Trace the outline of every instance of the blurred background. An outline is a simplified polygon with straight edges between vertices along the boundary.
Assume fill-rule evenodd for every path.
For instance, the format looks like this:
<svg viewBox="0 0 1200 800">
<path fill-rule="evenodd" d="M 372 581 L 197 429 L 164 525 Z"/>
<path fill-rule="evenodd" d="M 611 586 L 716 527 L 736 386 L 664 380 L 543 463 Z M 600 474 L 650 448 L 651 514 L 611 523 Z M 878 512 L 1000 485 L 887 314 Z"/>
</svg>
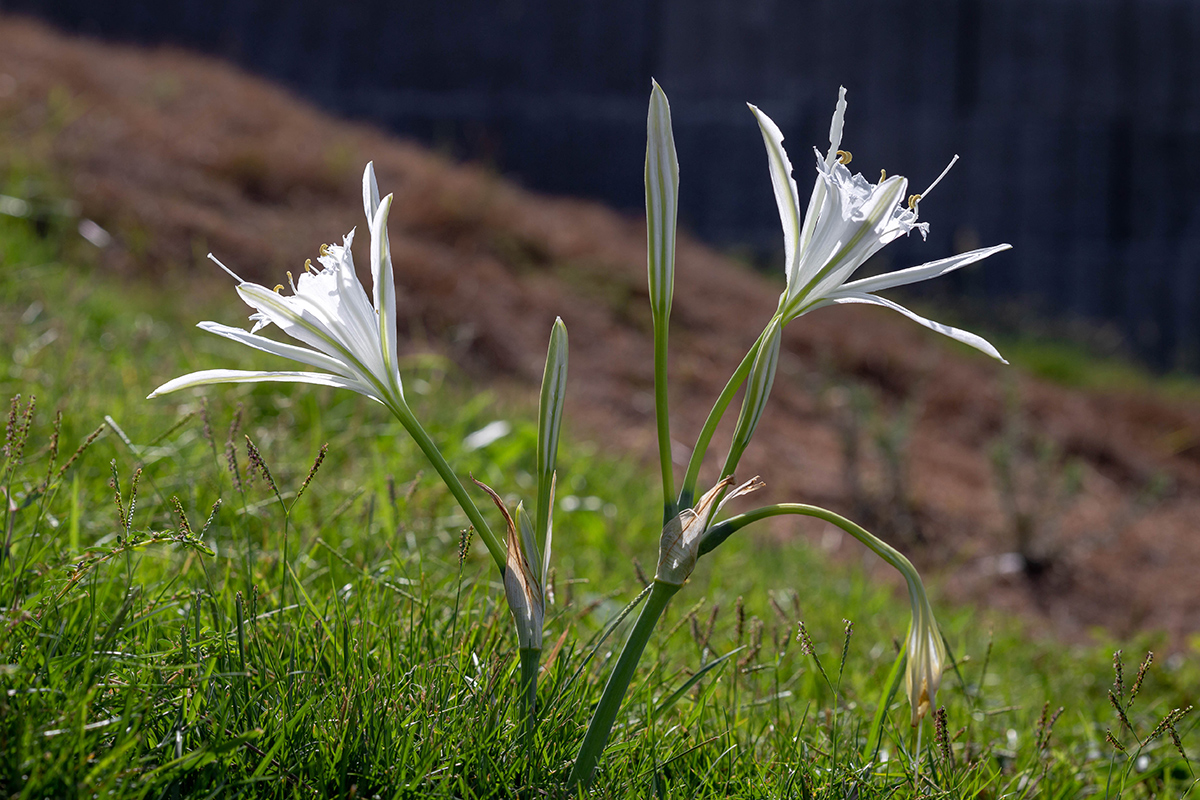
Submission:
<svg viewBox="0 0 1200 800">
<path fill-rule="evenodd" d="M 826 147 L 828 123 L 839 83 L 849 89 L 846 147 L 869 178 L 881 169 L 910 176 L 913 192 L 928 184 L 956 152 L 963 160 L 922 209 L 932 223 L 929 245 L 902 240 L 887 251 L 897 267 L 1000 240 L 1014 244 L 1012 256 L 922 287 L 927 292 L 985 299 L 988 308 L 1007 310 L 994 324 L 1028 325 L 1031 315 L 1097 347 L 1127 350 L 1157 369 L 1200 369 L 1200 4 L 1187 0 L 820 0 L 500 0 L 406 3 L 245 2 L 105 0 L 4 0 L 0 8 L 31 13 L 73 31 L 139 44 L 173 43 L 220 56 L 281 83 L 335 113 L 369 121 L 463 159 L 480 162 L 538 191 L 592 198 L 637 215 L 642 205 L 641 168 L 649 80 L 656 77 L 671 97 L 683 179 L 680 222 L 703 240 L 770 265 L 781 244 L 761 144 L 744 102 L 753 102 L 773 117 L 785 133 L 800 184 L 807 184 L 809 147 Z"/>
</svg>

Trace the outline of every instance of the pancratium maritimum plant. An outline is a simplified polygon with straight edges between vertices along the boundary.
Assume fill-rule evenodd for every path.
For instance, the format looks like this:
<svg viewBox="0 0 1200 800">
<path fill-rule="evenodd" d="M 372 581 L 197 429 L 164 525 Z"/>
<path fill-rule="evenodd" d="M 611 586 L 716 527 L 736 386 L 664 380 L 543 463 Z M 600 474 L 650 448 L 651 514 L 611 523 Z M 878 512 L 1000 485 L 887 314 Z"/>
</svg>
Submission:
<svg viewBox="0 0 1200 800">
<path fill-rule="evenodd" d="M 284 357 L 323 371 L 254 371 L 210 369 L 184 375 L 159 386 L 148 397 L 210 384 L 272 382 L 297 382 L 351 389 L 387 407 L 401 422 L 435 468 L 486 545 L 507 586 L 527 579 L 525 575 L 514 575 L 512 570 L 526 558 L 512 551 L 513 535 L 504 544 L 497 538 L 437 446 L 413 414 L 404 397 L 397 357 L 397 321 L 395 283 L 387 226 L 392 196 L 380 197 L 372 163 L 367 165 L 363 177 L 363 204 L 371 238 L 370 257 L 373 291 L 370 299 L 356 274 L 351 251 L 354 231 L 344 237 L 343 244 L 322 246 L 316 267 L 307 261 L 298 281 L 288 272 L 289 295 L 282 284 L 272 289 L 244 280 L 210 254 L 211 259 L 238 281 L 237 293 L 254 311 L 251 331 L 212 322 L 200 322 L 198 327 L 262 351 Z M 558 318 L 552 328 L 541 395 L 536 526 L 544 545 L 547 566 L 550 550 L 550 521 L 555 463 L 565 390 L 568 340 L 565 324 Z M 530 697 L 536 697 L 536 675 L 540 652 L 542 612 L 539 587 L 535 593 L 507 592 L 520 643 L 522 669 Z M 277 341 L 258 332 L 272 324 L 307 348 Z M 531 597 L 538 597 L 535 615 Z"/>
<path fill-rule="evenodd" d="M 714 524 L 712 518 L 725 501 L 759 486 L 757 478 L 726 496 L 739 461 L 756 429 L 774 382 L 783 326 L 806 313 L 827 306 L 851 303 L 880 305 L 899 312 L 925 326 L 1004 361 L 994 347 L 980 336 L 923 318 L 893 301 L 879 297 L 875 292 L 941 276 L 1009 248 L 1005 243 L 875 277 L 851 280 L 856 270 L 887 244 L 915 229 L 924 236 L 929 225 L 917 221 L 921 194 L 906 198 L 907 179 L 883 175 L 877 184 L 847 170 L 851 154 L 840 149 L 846 105 L 842 88 L 830 128 L 830 148 L 826 155 L 817 154 L 816 179 L 804 216 L 781 132 L 771 119 L 751 104 L 766 144 L 771 178 L 784 232 L 786 286 L 776 311 L 723 390 L 701 430 L 678 495 L 674 493 L 667 418 L 666 343 L 674 274 L 675 215 L 679 178 L 666 96 L 655 82 L 650 103 L 646 168 L 649 285 L 655 337 L 656 407 L 664 491 L 664 525 L 660 541 L 659 569 L 641 614 L 613 670 L 584 739 L 570 779 L 571 786 L 589 783 L 643 649 L 665 607 L 693 570 L 697 558 L 712 551 L 743 525 L 768 517 L 793 513 L 820 518 L 849 532 L 901 572 L 908 585 L 913 616 L 904 654 L 908 662 L 906 679 L 914 727 L 933 705 L 947 654 L 920 577 L 906 557 L 854 523 L 819 507 L 790 503 L 772 505 Z M 742 384 L 746 386 L 738 421 L 720 472 L 722 479 L 693 505 L 700 468 L 718 424 Z M 927 194 L 945 175 L 948 167 L 923 194 Z"/>
</svg>

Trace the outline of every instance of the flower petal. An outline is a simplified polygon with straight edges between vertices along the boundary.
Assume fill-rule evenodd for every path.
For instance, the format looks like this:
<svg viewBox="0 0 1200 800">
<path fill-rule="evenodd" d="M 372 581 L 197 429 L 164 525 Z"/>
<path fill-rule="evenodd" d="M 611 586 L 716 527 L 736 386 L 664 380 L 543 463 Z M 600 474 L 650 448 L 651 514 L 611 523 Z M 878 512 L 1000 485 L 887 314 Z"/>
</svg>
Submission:
<svg viewBox="0 0 1200 800">
<path fill-rule="evenodd" d="M 395 283 L 387 226 L 393 196 L 389 194 L 377 207 L 371 225 L 371 264 L 375 312 L 373 321 L 378 331 L 381 359 L 389 385 L 399 397 L 403 397 L 402 385 L 398 369 L 397 346 L 397 321 Z"/>
<path fill-rule="evenodd" d="M 1011 244 L 1001 244 L 994 246 L 975 250 L 902 270 L 887 273 L 846 283 L 843 288 L 848 291 L 871 293 L 899 286 L 906 285 L 938 277 L 979 261 L 994 254 L 1011 248 Z"/>
<path fill-rule="evenodd" d="M 373 221 L 377 210 L 380 204 L 380 196 L 373 166 L 373 162 L 368 162 L 364 171 L 363 180 L 363 194 L 364 210 L 369 226 Z"/>
<path fill-rule="evenodd" d="M 250 371 L 219 369 L 212 369 L 190 373 L 167 382 L 156 389 L 149 395 L 148 399 L 183 389 L 213 384 L 269 382 L 291 382 L 330 386 L 350 389 L 378 402 L 383 402 L 373 392 L 371 388 L 359 381 L 322 373 L 294 371 Z"/>
<path fill-rule="evenodd" d="M 276 325 L 286 334 L 341 361 L 361 375 L 375 375 L 371 361 L 364 361 L 359 350 L 361 344 L 343 322 L 329 318 L 330 309 L 335 313 L 339 310 L 336 302 L 330 301 L 328 310 L 312 297 L 311 285 L 306 279 L 329 281 L 333 276 L 326 278 L 324 272 L 319 275 L 304 274 L 301 279 L 301 287 L 304 293 L 291 297 L 286 297 L 257 284 L 243 283 L 236 288 L 245 302 L 258 310 L 260 315 Z M 332 293 L 339 290 L 331 286 Z"/>
<path fill-rule="evenodd" d="M 797 186 L 792 174 L 793 167 L 783 147 L 783 134 L 772 120 L 754 105 L 747 104 L 758 121 L 767 151 L 773 188 L 783 229 L 785 253 L 785 274 L 790 288 L 795 286 L 798 263 L 798 243 L 801 225 Z"/>
<path fill-rule="evenodd" d="M 837 151 L 841 143 L 847 104 L 845 99 L 846 91 L 845 87 L 839 87 L 839 96 L 831 122 L 830 133 L 830 148 L 822 163 L 827 170 L 837 161 Z M 805 217 L 799 245 L 801 251 L 805 250 L 812 236 L 818 217 L 817 212 L 821 207 L 825 199 L 826 189 L 825 185 L 819 177 L 814 185 Z"/>
<path fill-rule="evenodd" d="M 258 350 L 291 359 L 313 367 L 335 373 L 351 379 L 359 378 L 341 361 L 318 351 L 275 341 L 266 337 L 251 333 L 243 329 L 205 320 L 197 325 L 200 329 L 238 342 Z"/>
<path fill-rule="evenodd" d="M 1006 364 L 1008 363 L 1000 354 L 995 347 L 978 335 L 922 317 L 914 312 L 888 299 L 865 293 L 843 291 L 830 296 L 813 307 L 814 308 L 830 304 L 870 304 L 886 307 L 898 312 L 918 323 L 930 329 L 975 348 Z"/>
<path fill-rule="evenodd" d="M 817 234 L 805 255 L 802 273 L 806 279 L 805 294 L 807 298 L 819 298 L 836 289 L 868 258 L 898 236 L 908 232 L 906 228 L 892 225 L 894 210 L 907 190 L 907 179 L 896 175 L 877 185 L 859 185 L 842 165 L 836 164 L 829 182 L 830 197 L 840 208 L 833 209 L 832 214 L 841 214 L 841 223 L 822 220 Z"/>
</svg>

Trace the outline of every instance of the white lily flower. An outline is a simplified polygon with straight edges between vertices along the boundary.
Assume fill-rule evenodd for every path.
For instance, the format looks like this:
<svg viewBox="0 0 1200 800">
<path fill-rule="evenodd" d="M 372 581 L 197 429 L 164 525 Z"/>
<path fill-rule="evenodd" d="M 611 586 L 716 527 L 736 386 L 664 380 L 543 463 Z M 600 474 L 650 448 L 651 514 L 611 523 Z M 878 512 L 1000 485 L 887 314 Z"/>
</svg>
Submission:
<svg viewBox="0 0 1200 800">
<path fill-rule="evenodd" d="M 762 488 L 765 484 L 756 476 L 721 497 L 734 480 L 732 475 L 724 478 L 703 495 L 693 508 L 683 510 L 664 525 L 660 538 L 660 555 L 655 580 L 681 587 L 693 570 L 698 558 L 701 539 L 725 504 L 731 500 Z"/>
<path fill-rule="evenodd" d="M 929 320 L 890 300 L 877 296 L 876 292 L 941 276 L 1011 247 L 1007 244 L 984 248 L 878 276 L 852 281 L 848 280 L 863 263 L 889 243 L 917 229 L 925 237 L 929 223 L 918 222 L 918 202 L 933 189 L 958 159 L 957 155 L 929 188 L 904 202 L 908 188 L 907 178 L 881 176 L 880 183 L 872 183 L 860 174 L 852 174 L 846 167 L 851 155 L 840 148 L 846 103 L 845 89 L 841 88 L 830 131 L 830 149 L 824 157 L 817 152 L 817 179 L 802 223 L 797 189 L 780 130 L 769 117 L 753 105 L 749 105 L 760 126 L 769 157 L 772 181 L 784 232 L 787 286 L 779 301 L 784 323 L 812 310 L 830 305 L 852 303 L 879 305 L 896 311 L 925 326 L 1004 361 L 992 344 L 972 333 Z"/>
<path fill-rule="evenodd" d="M 912 712 L 912 724 L 915 728 L 924 716 L 934 707 L 943 672 L 948 664 L 948 655 L 930 605 L 922 589 L 919 596 L 912 596 L 913 617 L 906 645 L 907 653 L 907 664 L 905 684 Z"/>
<path fill-rule="evenodd" d="M 392 196 L 380 200 L 372 163 L 367 165 L 363 178 L 364 207 L 371 236 L 371 263 L 374 293 L 373 303 L 357 278 L 351 253 L 354 230 L 345 236 L 343 244 L 322 246 L 317 268 L 308 261 L 297 282 L 287 273 L 292 295 L 283 295 L 281 285 L 274 290 L 242 279 L 210 254 L 211 259 L 238 281 L 237 294 L 255 310 L 250 331 L 209 321 L 201 322 L 197 327 L 263 351 L 291 359 L 324 372 L 209 369 L 187 374 L 163 384 L 150 394 L 150 398 L 182 389 L 214 383 L 295 382 L 348 388 L 394 409 L 404 404 L 396 347 L 396 301 L 387 225 Z M 259 330 L 271 324 L 308 347 L 282 343 L 258 334 Z"/>
</svg>

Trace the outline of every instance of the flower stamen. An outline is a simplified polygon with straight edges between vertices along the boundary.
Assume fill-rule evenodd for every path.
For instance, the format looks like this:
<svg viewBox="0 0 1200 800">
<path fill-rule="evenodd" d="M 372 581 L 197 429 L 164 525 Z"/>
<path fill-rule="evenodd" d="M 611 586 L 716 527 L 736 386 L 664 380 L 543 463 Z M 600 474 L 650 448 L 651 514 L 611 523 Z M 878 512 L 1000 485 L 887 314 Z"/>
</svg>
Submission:
<svg viewBox="0 0 1200 800">
<path fill-rule="evenodd" d="M 948 164 L 939 175 L 918 197 L 926 196 L 937 186 L 959 159 L 959 155 L 955 154 Z"/>
<path fill-rule="evenodd" d="M 907 203 L 908 208 L 915 213 L 917 210 L 917 205 L 922 198 L 922 194 L 918 193 L 910 196 Z"/>
<path fill-rule="evenodd" d="M 291 271 L 287 271 L 286 273 L 289 280 L 289 284 L 294 294 L 297 292 L 293 277 Z"/>
<path fill-rule="evenodd" d="M 245 283 L 246 282 L 242 279 L 228 267 L 224 264 L 211 253 L 207 253 L 207 258 L 216 263 L 219 267 L 236 280 L 237 280 L 239 284 Z"/>
<path fill-rule="evenodd" d="M 274 292 L 278 294 L 281 294 L 284 287 L 282 284 L 277 284 L 274 288 Z"/>
<path fill-rule="evenodd" d="M 306 259 L 304 267 L 306 272 L 311 274 L 314 272 L 311 259 Z"/>
<path fill-rule="evenodd" d="M 852 160 L 852 152 L 845 150 L 836 150 L 836 160 L 843 165 L 848 165 Z"/>
<path fill-rule="evenodd" d="M 879 183 L 883 183 L 886 179 L 887 178 L 887 174 L 885 169 L 881 169 Z"/>
</svg>

